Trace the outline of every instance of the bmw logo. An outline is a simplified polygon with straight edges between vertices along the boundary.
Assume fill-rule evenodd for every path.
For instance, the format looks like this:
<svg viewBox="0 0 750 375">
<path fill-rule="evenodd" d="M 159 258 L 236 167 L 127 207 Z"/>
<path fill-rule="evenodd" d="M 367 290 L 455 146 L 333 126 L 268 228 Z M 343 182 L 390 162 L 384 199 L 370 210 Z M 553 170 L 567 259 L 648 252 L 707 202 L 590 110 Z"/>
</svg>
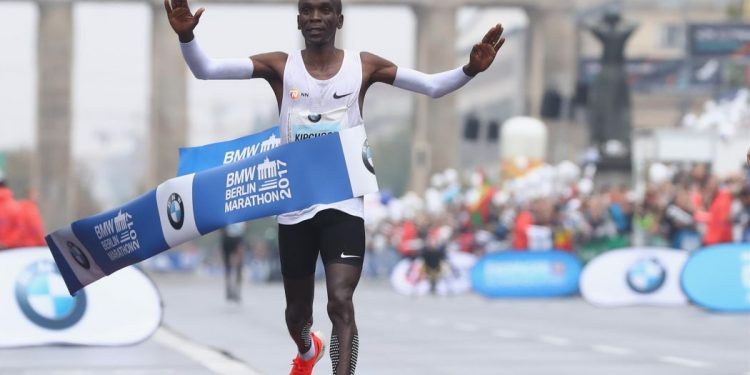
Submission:
<svg viewBox="0 0 750 375">
<path fill-rule="evenodd" d="M 16 281 L 15 288 L 16 301 L 22 312 L 29 320 L 40 327 L 53 330 L 62 330 L 73 326 L 80 321 L 86 310 L 87 303 L 86 294 L 83 290 L 79 291 L 75 297 L 70 296 L 63 280 L 55 264 L 47 259 L 32 264 L 22 271 Z"/>
<path fill-rule="evenodd" d="M 67 245 L 69 252 L 75 261 L 78 264 L 85 269 L 90 270 L 90 263 L 88 259 L 81 249 L 77 245 L 70 241 L 67 241 L 66 245 Z"/>
<path fill-rule="evenodd" d="M 320 114 L 311 114 L 309 115 L 308 116 L 308 120 L 314 123 L 316 123 L 320 121 L 322 117 L 322 115 Z"/>
<path fill-rule="evenodd" d="M 182 199 L 180 195 L 176 193 L 172 193 L 169 198 L 167 204 L 167 216 L 171 226 L 175 229 L 178 230 L 182 228 L 184 221 L 184 205 Z"/>
<path fill-rule="evenodd" d="M 642 258 L 635 262 L 627 271 L 626 278 L 628 286 L 634 291 L 641 294 L 648 294 L 657 291 L 663 284 L 666 278 L 666 271 L 663 265 L 655 258 Z"/>
<path fill-rule="evenodd" d="M 369 143 L 367 139 L 365 139 L 362 149 L 362 159 L 364 164 L 368 171 L 369 171 L 374 174 L 375 174 L 375 172 L 373 164 L 371 148 L 370 149 Z"/>
</svg>

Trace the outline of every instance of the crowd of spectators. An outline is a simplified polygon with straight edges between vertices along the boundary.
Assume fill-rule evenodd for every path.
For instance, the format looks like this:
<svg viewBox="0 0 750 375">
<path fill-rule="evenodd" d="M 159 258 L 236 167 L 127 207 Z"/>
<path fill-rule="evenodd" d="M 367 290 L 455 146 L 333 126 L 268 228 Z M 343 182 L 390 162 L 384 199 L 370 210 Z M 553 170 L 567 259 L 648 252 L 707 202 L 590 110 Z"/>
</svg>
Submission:
<svg viewBox="0 0 750 375">
<path fill-rule="evenodd" d="M 478 171 L 461 176 L 454 169 L 435 175 L 424 195 L 409 193 L 396 198 L 387 193 L 366 196 L 367 255 L 364 272 L 370 276 L 387 276 L 399 259 L 422 257 L 427 252 L 445 252 L 456 251 L 478 255 L 498 251 L 544 251 L 553 249 L 575 253 L 585 262 L 604 251 L 633 246 L 657 246 L 692 251 L 707 245 L 735 242 L 750 242 L 750 191 L 746 170 L 721 178 L 710 173 L 710 167 L 704 164 L 677 167 L 660 164 L 652 165 L 642 187 L 638 189 L 617 185 L 595 184 L 595 169 L 564 162 L 556 166 L 543 165 L 519 177 L 508 179 L 493 179 Z M 0 249 L 44 245 L 44 232 L 38 208 L 32 193 L 27 199 L 18 200 L 0 176 Z"/>
<path fill-rule="evenodd" d="M 750 241 L 750 192 L 744 172 L 722 178 L 711 174 L 707 165 L 699 164 L 678 167 L 656 164 L 651 166 L 645 184 L 639 189 L 616 185 L 595 186 L 595 168 L 580 168 L 572 163 L 564 162 L 557 166 L 542 166 L 519 178 L 494 181 L 477 171 L 461 179 L 456 171 L 449 170 L 433 178 L 431 186 L 423 196 L 412 193 L 396 198 L 383 194 L 367 197 L 366 208 L 370 273 L 381 274 L 392 264 L 393 252 L 400 257 L 416 257 L 428 250 L 438 248 L 444 251 L 459 251 L 479 255 L 496 251 L 540 251 L 556 249 L 577 254 L 585 262 L 604 251 L 635 246 L 666 247 L 690 251 L 712 244 Z"/>
</svg>

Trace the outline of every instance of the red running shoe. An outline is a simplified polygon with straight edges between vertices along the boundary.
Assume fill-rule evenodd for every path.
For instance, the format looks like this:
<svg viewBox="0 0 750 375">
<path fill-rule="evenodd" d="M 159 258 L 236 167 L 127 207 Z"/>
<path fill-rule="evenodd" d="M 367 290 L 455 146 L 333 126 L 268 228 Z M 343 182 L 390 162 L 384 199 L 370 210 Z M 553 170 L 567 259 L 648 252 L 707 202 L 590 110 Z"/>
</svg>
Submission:
<svg viewBox="0 0 750 375">
<path fill-rule="evenodd" d="M 320 332 L 314 332 L 310 335 L 312 336 L 312 341 L 315 351 L 315 355 L 307 361 L 302 359 L 302 358 L 298 353 L 292 364 L 293 366 L 290 375 L 311 375 L 314 366 L 324 355 L 326 343 Z"/>
</svg>

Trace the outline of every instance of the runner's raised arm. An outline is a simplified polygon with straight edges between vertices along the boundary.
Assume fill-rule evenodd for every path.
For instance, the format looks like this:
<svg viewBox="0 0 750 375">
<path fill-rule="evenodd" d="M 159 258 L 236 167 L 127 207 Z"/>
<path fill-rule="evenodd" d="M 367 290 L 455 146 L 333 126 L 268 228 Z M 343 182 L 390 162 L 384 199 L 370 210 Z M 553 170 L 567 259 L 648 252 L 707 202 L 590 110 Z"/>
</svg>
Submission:
<svg viewBox="0 0 750 375">
<path fill-rule="evenodd" d="M 368 53 L 362 53 L 362 59 L 367 75 L 365 82 L 367 87 L 376 82 L 386 83 L 404 89 L 437 98 L 454 91 L 461 87 L 479 73 L 485 71 L 492 63 L 498 51 L 506 40 L 502 35 L 503 27 L 498 23 L 488 31 L 481 41 L 473 46 L 469 62 L 465 65 L 452 70 L 433 74 L 428 74 L 411 69 L 397 66 L 391 62 L 376 55 Z"/>
</svg>

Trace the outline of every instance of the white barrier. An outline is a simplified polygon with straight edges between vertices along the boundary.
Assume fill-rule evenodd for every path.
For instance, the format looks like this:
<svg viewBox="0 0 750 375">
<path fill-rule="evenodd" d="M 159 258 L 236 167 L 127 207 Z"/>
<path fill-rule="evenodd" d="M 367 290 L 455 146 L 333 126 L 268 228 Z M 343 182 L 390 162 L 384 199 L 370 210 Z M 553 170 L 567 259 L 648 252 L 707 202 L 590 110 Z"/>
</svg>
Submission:
<svg viewBox="0 0 750 375">
<path fill-rule="evenodd" d="M 71 297 L 48 248 L 40 247 L 0 251 L 0 348 L 61 344 L 76 345 L 126 345 L 143 341 L 154 333 L 161 323 L 162 313 L 161 299 L 153 283 L 140 271 L 133 267 L 126 268 L 116 274 L 77 293 L 75 297 Z"/>
</svg>

